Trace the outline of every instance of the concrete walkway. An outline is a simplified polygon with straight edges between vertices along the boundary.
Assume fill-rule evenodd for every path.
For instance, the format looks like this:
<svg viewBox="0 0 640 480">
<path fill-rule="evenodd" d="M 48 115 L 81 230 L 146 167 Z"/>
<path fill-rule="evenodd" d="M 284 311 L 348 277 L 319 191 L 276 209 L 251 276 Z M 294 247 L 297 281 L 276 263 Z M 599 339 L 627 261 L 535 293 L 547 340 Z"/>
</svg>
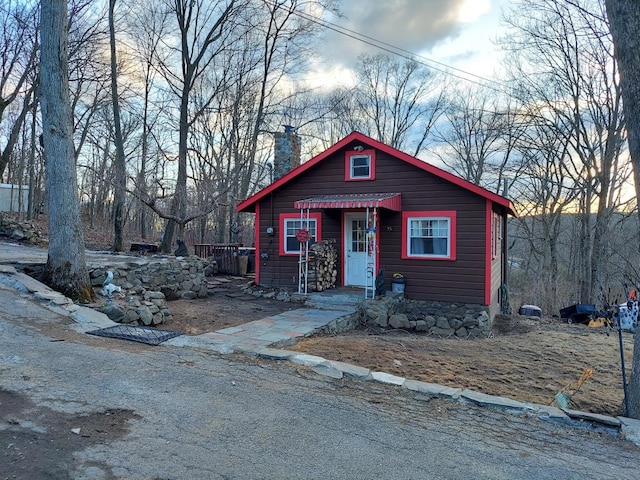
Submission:
<svg viewBox="0 0 640 480">
<path fill-rule="evenodd" d="M 192 337 L 182 336 L 168 340 L 165 344 L 177 346 L 195 346 L 204 347 L 222 353 L 232 353 L 257 354 L 269 347 L 275 348 L 293 345 L 301 338 L 311 335 L 324 329 L 337 320 L 348 317 L 355 312 L 355 308 L 351 310 L 325 310 L 305 308 L 301 308 L 240 325 Z"/>
</svg>

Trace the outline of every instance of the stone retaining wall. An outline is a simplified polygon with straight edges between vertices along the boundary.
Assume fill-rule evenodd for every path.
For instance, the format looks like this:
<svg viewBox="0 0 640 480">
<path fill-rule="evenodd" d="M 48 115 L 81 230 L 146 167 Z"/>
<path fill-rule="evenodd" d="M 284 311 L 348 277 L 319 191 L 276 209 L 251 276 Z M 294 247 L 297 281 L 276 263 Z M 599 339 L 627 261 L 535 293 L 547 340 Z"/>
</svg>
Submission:
<svg viewBox="0 0 640 480">
<path fill-rule="evenodd" d="M 147 259 L 127 262 L 114 262 L 97 268 L 88 266 L 92 286 L 101 287 L 109 270 L 113 273 L 112 284 L 121 287 L 119 291 L 113 292 L 113 299 L 97 309 L 105 314 L 113 321 L 120 323 L 156 326 L 169 321 L 171 317 L 166 301 L 170 299 L 183 298 L 187 299 L 204 298 L 209 294 L 205 277 L 217 273 L 217 266 L 214 260 L 204 260 L 195 256 L 178 259 L 163 258 L 156 261 Z"/>
<path fill-rule="evenodd" d="M 14 220 L 4 215 L 0 214 L 0 236 L 8 237 L 13 240 L 35 245 L 45 245 L 46 241 L 43 240 L 42 235 L 33 222 L 29 221 L 20 221 Z"/>
<path fill-rule="evenodd" d="M 385 298 L 367 301 L 363 303 L 361 316 L 364 324 L 387 329 L 403 329 L 416 331 L 444 337 L 473 338 L 487 337 L 491 330 L 491 325 L 488 307 L 479 305 L 421 301 L 405 299 L 402 295 L 391 298 Z"/>
<path fill-rule="evenodd" d="M 102 286 L 108 271 L 112 271 L 114 275 L 112 283 L 127 291 L 140 295 L 147 291 L 161 291 L 168 300 L 180 298 L 193 299 L 206 297 L 208 293 L 205 277 L 217 273 L 217 267 L 215 261 L 204 260 L 195 256 L 178 259 L 162 259 L 157 261 L 147 260 L 136 262 L 120 262 L 114 261 L 111 265 L 106 264 L 97 268 L 89 267 L 91 282 L 94 287 Z"/>
</svg>

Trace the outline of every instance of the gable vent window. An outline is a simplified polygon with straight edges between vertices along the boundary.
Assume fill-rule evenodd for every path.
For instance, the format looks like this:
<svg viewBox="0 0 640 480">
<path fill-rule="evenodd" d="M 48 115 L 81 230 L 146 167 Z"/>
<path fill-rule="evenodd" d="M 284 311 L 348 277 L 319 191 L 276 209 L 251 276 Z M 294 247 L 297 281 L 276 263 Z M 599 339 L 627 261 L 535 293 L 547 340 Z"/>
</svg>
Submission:
<svg viewBox="0 0 640 480">
<path fill-rule="evenodd" d="M 375 150 L 362 150 L 360 151 L 350 151 L 346 153 L 345 162 L 345 181 L 352 181 L 375 180 Z"/>
</svg>

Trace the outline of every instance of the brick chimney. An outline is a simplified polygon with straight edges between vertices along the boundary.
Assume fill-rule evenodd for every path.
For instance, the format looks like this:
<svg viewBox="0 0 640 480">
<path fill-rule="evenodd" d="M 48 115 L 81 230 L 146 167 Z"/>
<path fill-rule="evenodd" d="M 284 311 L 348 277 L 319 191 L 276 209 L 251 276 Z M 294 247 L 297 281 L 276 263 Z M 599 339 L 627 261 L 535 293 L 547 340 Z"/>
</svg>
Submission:
<svg viewBox="0 0 640 480">
<path fill-rule="evenodd" d="M 296 167 L 300 165 L 301 150 L 300 147 L 300 138 L 295 132 L 295 127 L 288 125 L 284 125 L 284 132 L 277 132 L 274 136 L 274 180 L 278 179 Z"/>
</svg>

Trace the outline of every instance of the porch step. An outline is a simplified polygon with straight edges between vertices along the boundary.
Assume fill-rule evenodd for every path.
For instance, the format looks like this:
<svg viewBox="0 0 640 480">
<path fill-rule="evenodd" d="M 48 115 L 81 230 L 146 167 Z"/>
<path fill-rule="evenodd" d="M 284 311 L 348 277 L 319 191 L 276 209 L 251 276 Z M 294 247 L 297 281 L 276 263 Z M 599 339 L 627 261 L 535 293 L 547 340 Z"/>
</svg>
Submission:
<svg viewBox="0 0 640 480">
<path fill-rule="evenodd" d="M 338 290 L 327 291 L 310 293 L 305 303 L 305 307 L 326 310 L 340 310 L 353 312 L 356 311 L 359 303 L 364 300 L 364 293 L 362 292 L 358 294 L 351 292 L 342 292 Z"/>
</svg>

